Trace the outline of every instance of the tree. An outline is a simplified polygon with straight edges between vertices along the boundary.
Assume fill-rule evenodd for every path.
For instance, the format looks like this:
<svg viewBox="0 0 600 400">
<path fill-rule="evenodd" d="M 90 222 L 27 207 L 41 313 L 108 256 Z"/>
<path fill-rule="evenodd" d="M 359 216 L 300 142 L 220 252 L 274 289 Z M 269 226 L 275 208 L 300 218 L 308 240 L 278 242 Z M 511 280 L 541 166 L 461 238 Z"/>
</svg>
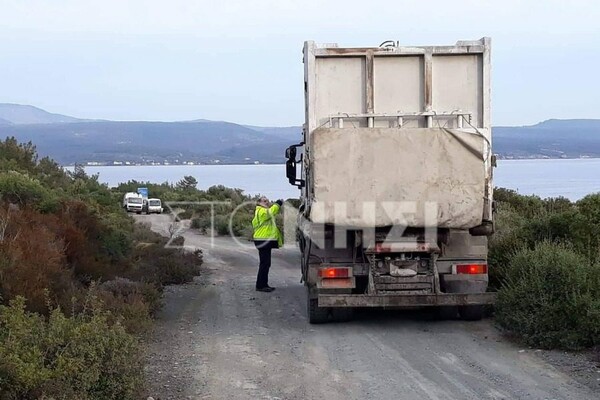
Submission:
<svg viewBox="0 0 600 400">
<path fill-rule="evenodd" d="M 71 177 L 75 179 L 81 179 L 85 180 L 88 178 L 84 165 L 76 163 L 73 172 L 71 173 Z"/>
<path fill-rule="evenodd" d="M 25 143 L 20 143 L 13 137 L 7 137 L 5 141 L 0 140 L 0 171 L 7 171 L 14 170 L 24 172 L 31 172 L 34 170 L 37 163 L 37 154 L 35 146 L 31 142 Z"/>
<path fill-rule="evenodd" d="M 177 183 L 176 186 L 179 189 L 187 191 L 194 189 L 195 189 L 198 183 L 196 179 L 192 176 L 184 176 L 184 178 Z"/>
</svg>

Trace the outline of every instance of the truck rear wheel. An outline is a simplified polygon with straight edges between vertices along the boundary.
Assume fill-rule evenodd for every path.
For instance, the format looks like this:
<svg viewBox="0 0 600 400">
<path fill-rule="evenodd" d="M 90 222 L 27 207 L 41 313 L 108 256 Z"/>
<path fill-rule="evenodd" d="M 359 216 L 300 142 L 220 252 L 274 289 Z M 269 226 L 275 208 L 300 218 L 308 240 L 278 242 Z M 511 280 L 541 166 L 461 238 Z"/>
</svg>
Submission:
<svg viewBox="0 0 600 400">
<path fill-rule="evenodd" d="M 328 322 L 330 310 L 329 308 L 321 307 L 318 306 L 318 299 L 312 299 L 308 296 L 308 302 L 307 307 L 309 322 L 312 324 L 319 324 L 323 323 Z"/>
<path fill-rule="evenodd" d="M 459 312 L 461 319 L 470 321 L 474 321 L 481 320 L 484 314 L 484 305 L 471 305 L 469 306 L 463 306 L 459 307 Z"/>
</svg>

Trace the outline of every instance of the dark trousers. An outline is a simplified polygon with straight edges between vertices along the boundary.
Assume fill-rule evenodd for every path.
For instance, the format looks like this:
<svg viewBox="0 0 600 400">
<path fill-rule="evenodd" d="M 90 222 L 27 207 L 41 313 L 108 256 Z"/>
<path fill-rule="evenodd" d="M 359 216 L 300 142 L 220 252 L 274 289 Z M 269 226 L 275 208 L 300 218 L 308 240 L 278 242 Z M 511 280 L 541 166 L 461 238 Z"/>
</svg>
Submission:
<svg viewBox="0 0 600 400">
<path fill-rule="evenodd" d="M 268 278 L 269 270 L 271 266 L 271 250 L 277 247 L 277 241 L 261 240 L 255 240 L 255 246 L 257 247 L 259 254 L 259 267 L 257 276 L 256 287 L 258 289 L 264 288 L 268 286 Z"/>
</svg>

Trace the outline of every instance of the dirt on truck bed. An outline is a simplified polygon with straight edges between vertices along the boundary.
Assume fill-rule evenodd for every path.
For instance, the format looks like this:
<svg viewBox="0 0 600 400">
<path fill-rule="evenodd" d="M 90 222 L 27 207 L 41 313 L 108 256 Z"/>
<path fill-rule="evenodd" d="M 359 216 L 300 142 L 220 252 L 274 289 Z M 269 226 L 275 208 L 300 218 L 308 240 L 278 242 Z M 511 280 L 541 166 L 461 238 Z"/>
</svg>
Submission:
<svg viewBox="0 0 600 400">
<path fill-rule="evenodd" d="M 186 244 L 202 248 L 205 261 L 202 275 L 192 284 L 166 288 L 165 305 L 158 319 L 148 353 L 148 395 L 156 399 L 329 399 L 595 399 L 600 398 L 600 370 L 587 358 L 556 352 L 542 352 L 519 346 L 500 336 L 490 320 L 471 322 L 434 320 L 432 313 L 362 310 L 353 322 L 321 325 L 308 325 L 304 286 L 300 283 L 299 254 L 295 249 L 274 250 L 270 284 L 278 289 L 271 294 L 253 291 L 257 267 L 257 251 L 249 245 L 241 249 L 231 238 L 215 238 L 211 248 L 211 238 L 189 231 L 184 233 Z M 167 215 L 136 216 L 137 219 L 151 223 L 156 232 L 166 233 L 171 220 Z"/>
</svg>

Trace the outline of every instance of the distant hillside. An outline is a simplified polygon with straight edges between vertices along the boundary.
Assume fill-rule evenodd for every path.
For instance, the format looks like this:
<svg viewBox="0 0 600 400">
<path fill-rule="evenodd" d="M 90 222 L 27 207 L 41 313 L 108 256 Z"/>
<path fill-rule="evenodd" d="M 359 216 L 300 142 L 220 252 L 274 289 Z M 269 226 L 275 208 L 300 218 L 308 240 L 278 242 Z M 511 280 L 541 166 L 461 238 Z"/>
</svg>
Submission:
<svg viewBox="0 0 600 400">
<path fill-rule="evenodd" d="M 236 124 L 223 122 L 135 122 L 92 121 L 82 122 L 18 125 L 0 126 L 0 136 L 14 136 L 22 141 L 31 141 L 36 144 L 40 154 L 49 155 L 62 164 L 68 164 L 90 162 L 111 163 L 115 161 L 138 163 L 179 163 L 184 162 L 207 163 L 252 163 L 256 161 L 267 163 L 276 163 L 283 162 L 283 154 L 288 142 L 278 137 L 265 134 Z"/>
<path fill-rule="evenodd" d="M 583 119 L 571 120 L 560 120 L 552 119 L 531 126 L 515 127 L 495 127 L 493 131 L 493 138 L 494 152 L 503 158 L 568 158 L 591 157 L 600 157 L 600 120 Z"/>
<path fill-rule="evenodd" d="M 295 140 L 299 143 L 302 139 L 302 129 L 300 126 L 284 127 L 265 127 L 251 126 L 245 125 L 245 127 L 261 132 L 262 132 L 288 140 Z"/>
<path fill-rule="evenodd" d="M 302 141 L 302 127 L 269 127 L 247 126 L 222 121 L 198 120 L 178 122 L 127 122 L 92 120 L 84 120 L 62 115 L 49 113 L 36 107 L 0 103 L 0 137 L 13 136 L 22 141 L 33 141 L 42 157 L 48 155 L 62 164 L 95 162 L 102 163 L 180 164 L 185 162 L 204 163 L 283 163 L 285 147 Z M 583 119 L 573 120 L 559 120 L 553 119 L 530 126 L 514 127 L 495 127 L 493 131 L 494 152 L 501 158 L 563 158 L 600 157 L 600 120 Z"/>
<path fill-rule="evenodd" d="M 83 121 L 73 117 L 58 114 L 54 114 L 33 106 L 28 105 L 24 105 L 4 103 L 0 103 L 0 119 L 7 121 L 13 124 L 37 124 L 60 123 L 65 123 Z"/>
</svg>

